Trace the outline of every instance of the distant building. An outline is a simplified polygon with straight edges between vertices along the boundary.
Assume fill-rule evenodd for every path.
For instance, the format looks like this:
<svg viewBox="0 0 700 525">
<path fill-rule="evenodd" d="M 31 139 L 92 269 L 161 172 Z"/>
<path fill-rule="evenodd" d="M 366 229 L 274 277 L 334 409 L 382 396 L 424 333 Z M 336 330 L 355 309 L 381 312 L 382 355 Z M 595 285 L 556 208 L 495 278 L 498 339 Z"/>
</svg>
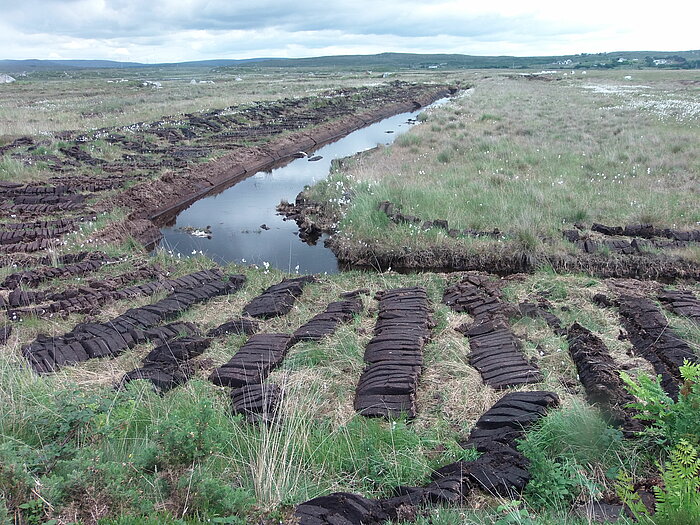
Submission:
<svg viewBox="0 0 700 525">
<path fill-rule="evenodd" d="M 0 83 L 11 83 L 16 81 L 16 79 L 6 74 L 0 74 Z"/>
</svg>

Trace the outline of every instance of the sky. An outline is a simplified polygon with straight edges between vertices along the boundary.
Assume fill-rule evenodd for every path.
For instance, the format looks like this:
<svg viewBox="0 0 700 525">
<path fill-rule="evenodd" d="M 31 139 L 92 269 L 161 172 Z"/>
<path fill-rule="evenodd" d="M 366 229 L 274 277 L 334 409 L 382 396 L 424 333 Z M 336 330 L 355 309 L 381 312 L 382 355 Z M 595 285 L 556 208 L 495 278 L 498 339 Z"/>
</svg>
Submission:
<svg viewBox="0 0 700 525">
<path fill-rule="evenodd" d="M 700 31 L 696 28 L 700 13 L 700 2 L 689 0 L 668 0 L 648 10 L 642 2 L 590 0 L 575 2 L 543 0 L 496 0 L 479 2 L 431 0 L 327 0 L 323 1 L 279 0 L 0 0 L 0 59 L 99 59 L 153 63 L 227 58 L 296 57 L 397 52 L 532 56 L 639 50 L 674 51 L 700 49 Z"/>
</svg>

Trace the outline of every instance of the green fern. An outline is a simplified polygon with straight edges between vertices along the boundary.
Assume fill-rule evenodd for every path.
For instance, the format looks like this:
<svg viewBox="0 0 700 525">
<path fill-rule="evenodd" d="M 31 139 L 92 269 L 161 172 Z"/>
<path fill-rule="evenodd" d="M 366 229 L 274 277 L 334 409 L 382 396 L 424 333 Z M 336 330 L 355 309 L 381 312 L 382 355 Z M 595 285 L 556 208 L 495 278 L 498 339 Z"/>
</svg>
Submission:
<svg viewBox="0 0 700 525">
<path fill-rule="evenodd" d="M 615 486 L 616 492 L 622 503 L 627 506 L 636 520 L 642 523 L 650 523 L 648 510 L 642 501 L 640 495 L 634 491 L 634 485 L 631 476 L 624 471 L 620 471 L 617 477 L 617 482 Z"/>
<path fill-rule="evenodd" d="M 660 524 L 700 523 L 700 461 L 696 448 L 689 442 L 682 439 L 671 454 L 671 460 L 662 473 L 665 488 L 653 487 L 656 498 L 656 507 L 655 522 Z"/>
<path fill-rule="evenodd" d="M 700 363 L 692 363 L 685 361 L 684 365 L 679 368 L 684 381 L 677 402 L 669 397 L 660 386 L 660 377 L 652 378 L 645 375 L 639 375 L 637 383 L 627 374 L 621 371 L 621 377 L 630 393 L 641 400 L 637 403 L 631 403 L 627 406 L 637 409 L 639 413 L 636 417 L 650 422 L 652 426 L 643 433 L 646 437 L 654 439 L 659 444 L 666 446 L 673 446 L 684 440 L 696 445 L 700 445 Z"/>
</svg>

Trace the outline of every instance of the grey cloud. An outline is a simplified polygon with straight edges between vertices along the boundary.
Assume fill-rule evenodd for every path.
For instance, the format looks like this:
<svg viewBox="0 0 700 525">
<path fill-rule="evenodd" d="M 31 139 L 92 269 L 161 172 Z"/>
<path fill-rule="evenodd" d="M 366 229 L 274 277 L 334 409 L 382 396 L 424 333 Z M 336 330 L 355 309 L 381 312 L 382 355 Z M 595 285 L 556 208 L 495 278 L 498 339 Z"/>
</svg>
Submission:
<svg viewBox="0 0 700 525">
<path fill-rule="evenodd" d="M 68 36 L 86 38 L 113 38 L 192 30 L 242 30 L 277 28 L 290 32 L 301 32 L 333 29 L 359 35 L 436 36 L 440 35 L 477 36 L 508 31 L 530 30 L 543 34 L 556 34 L 564 32 L 571 28 L 547 25 L 533 16 L 526 19 L 491 15 L 478 15 L 441 9 L 441 2 L 387 0 L 382 2 L 335 0 L 315 3 L 286 0 L 249 3 L 214 0 L 193 0 L 185 3 L 171 0 L 144 2 L 137 0 L 108 1 L 104 3 L 82 0 L 28 0 L 19 6 L 6 8 L 4 18 L 24 32 L 48 32 Z"/>
</svg>

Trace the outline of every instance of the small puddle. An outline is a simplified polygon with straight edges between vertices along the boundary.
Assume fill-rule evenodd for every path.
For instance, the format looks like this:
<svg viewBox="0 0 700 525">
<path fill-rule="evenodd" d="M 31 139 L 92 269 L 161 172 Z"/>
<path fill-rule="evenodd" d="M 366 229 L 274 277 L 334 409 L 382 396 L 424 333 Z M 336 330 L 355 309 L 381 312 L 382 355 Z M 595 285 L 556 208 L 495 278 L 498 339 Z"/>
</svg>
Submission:
<svg viewBox="0 0 700 525">
<path fill-rule="evenodd" d="M 410 129 L 417 115 L 426 108 L 414 112 L 398 114 L 353 132 L 308 154 L 309 158 L 296 159 L 281 167 L 258 173 L 216 194 L 198 200 L 182 211 L 162 230 L 163 238 L 159 247 L 187 256 L 202 253 L 218 263 L 226 264 L 231 262 L 274 267 L 290 273 L 337 273 L 339 269 L 335 255 L 323 245 L 327 235 L 322 236 L 314 246 L 299 240 L 297 224 L 292 220 L 284 221 L 275 208 L 283 198 L 292 203 L 305 185 L 312 185 L 328 176 L 332 160 L 349 156 L 378 146 L 391 144 L 398 137 Z M 444 104 L 449 99 L 440 99 L 427 108 Z M 320 156 L 312 162 L 308 160 Z"/>
</svg>

